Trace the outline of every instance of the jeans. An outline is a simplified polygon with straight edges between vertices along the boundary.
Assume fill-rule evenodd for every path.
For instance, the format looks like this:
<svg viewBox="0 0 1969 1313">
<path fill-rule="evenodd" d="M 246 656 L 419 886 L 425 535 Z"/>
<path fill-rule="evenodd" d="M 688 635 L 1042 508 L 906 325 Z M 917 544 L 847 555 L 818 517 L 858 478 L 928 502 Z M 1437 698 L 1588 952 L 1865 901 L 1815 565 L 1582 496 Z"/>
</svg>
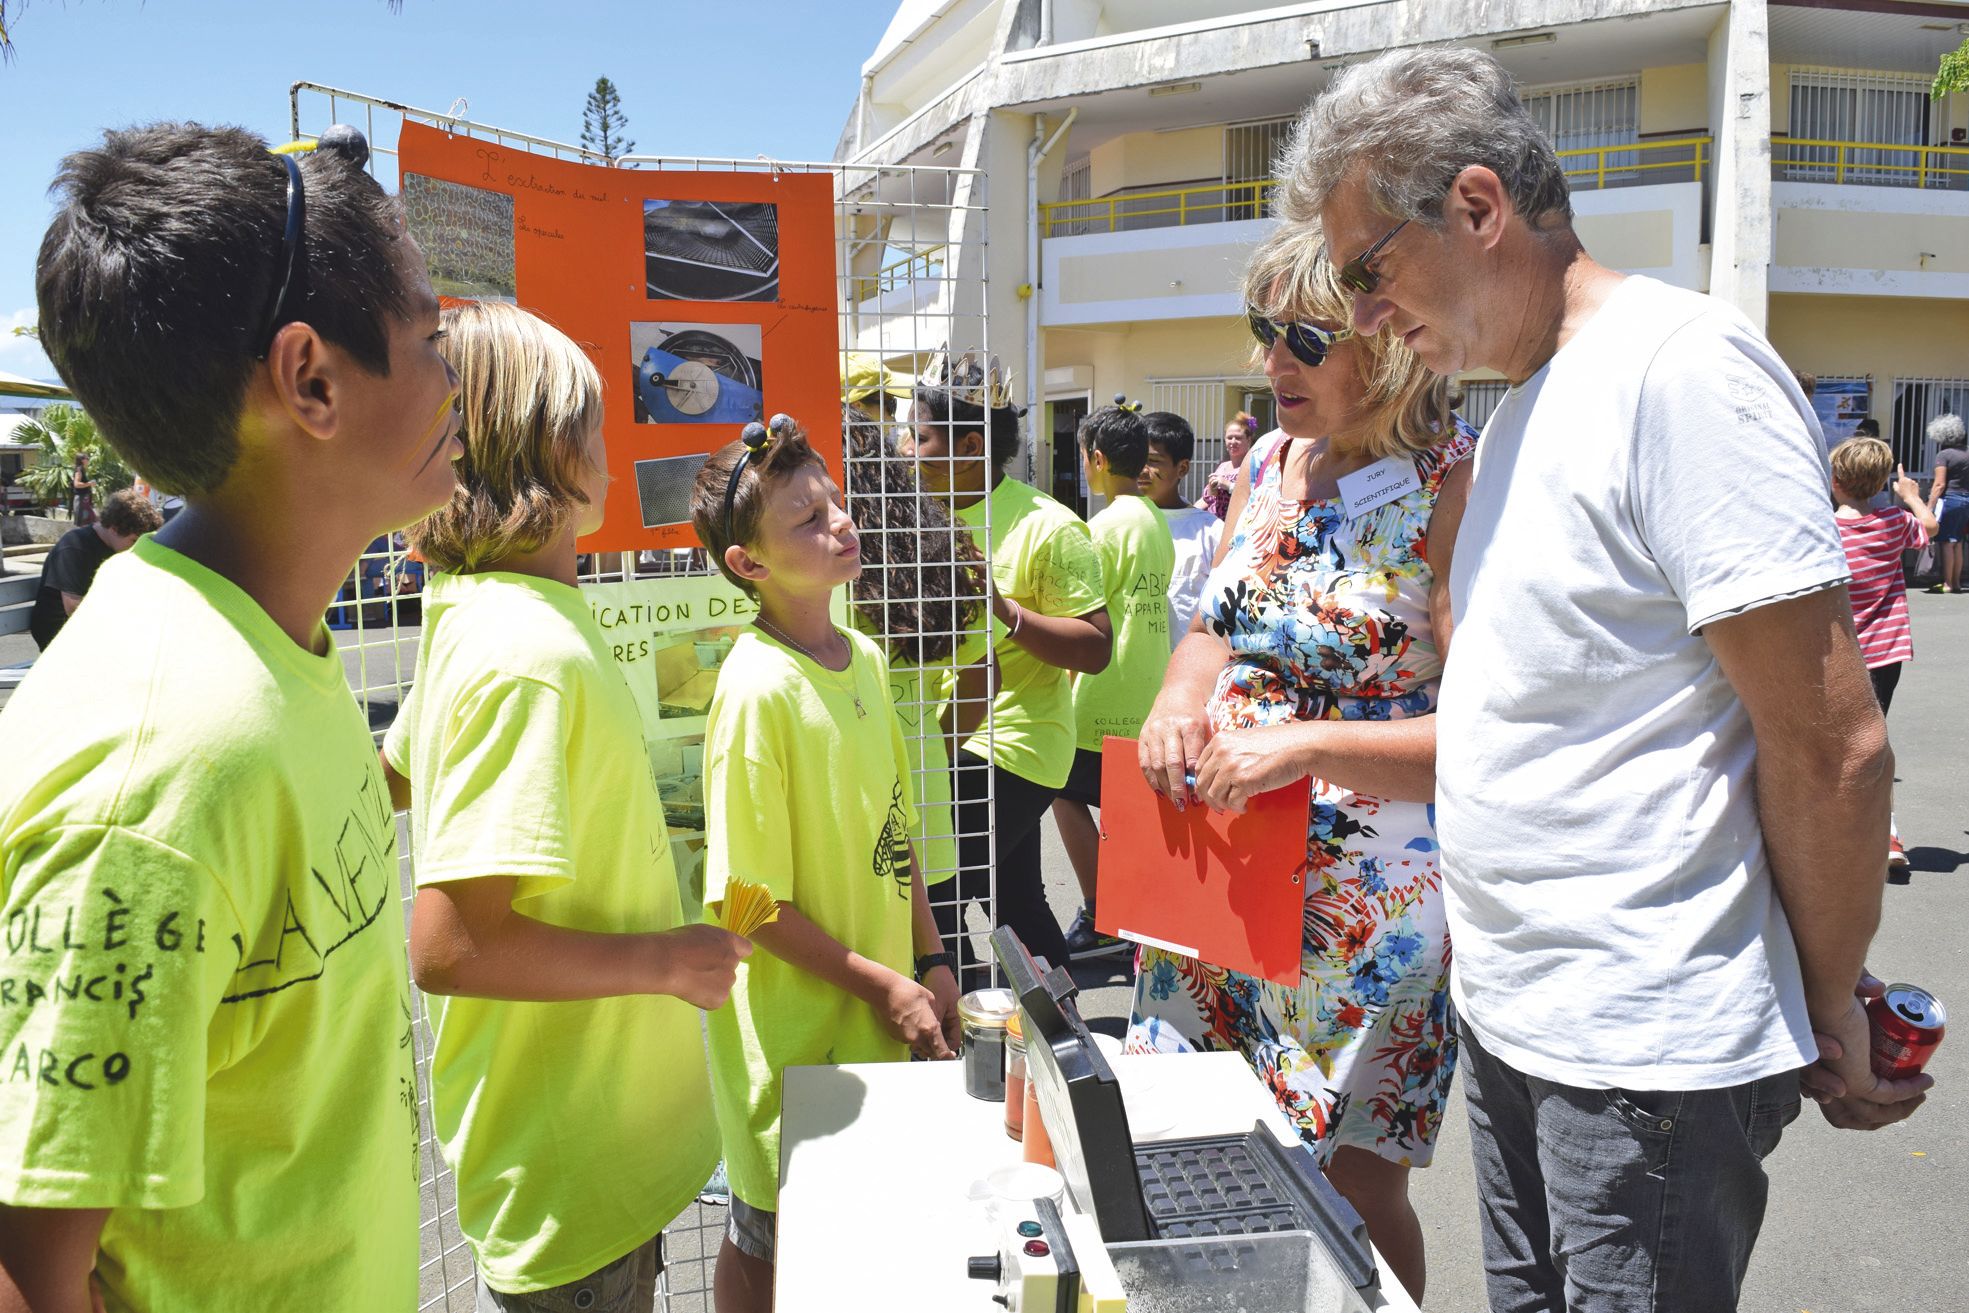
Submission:
<svg viewBox="0 0 1969 1313">
<path fill-rule="evenodd" d="M 658 1280 L 664 1267 L 661 1233 L 625 1255 L 585 1277 L 556 1287 L 516 1294 L 491 1290 L 480 1273 L 476 1282 L 475 1313 L 650 1313 L 655 1307 Z"/>
<path fill-rule="evenodd" d="M 1795 1070 L 1728 1088 L 1688 1091 L 1581 1089 L 1526 1075 L 1487 1052 L 1466 1024 L 1461 1029 L 1461 1054 L 1477 1177 L 1488 1297 L 1492 1313 L 1717 1313 L 1736 1309 L 1742 1279 L 1763 1220 L 1769 1187 L 1762 1163 L 1802 1105 Z"/>
<path fill-rule="evenodd" d="M 997 847 L 994 925 L 1011 925 L 1031 954 L 1063 967 L 1069 959 L 1064 935 L 1046 899 L 1041 868 L 1040 825 L 1057 793 L 961 749 L 956 755 L 956 796 L 959 839 L 959 875 L 931 891 L 932 906 L 945 947 L 957 952 L 963 965 L 959 973 L 960 987 L 967 991 L 989 983 L 989 961 L 980 963 L 970 954 L 968 942 L 960 946 L 963 911 L 970 900 L 986 898 L 991 871 L 989 843 L 995 834 Z"/>
</svg>

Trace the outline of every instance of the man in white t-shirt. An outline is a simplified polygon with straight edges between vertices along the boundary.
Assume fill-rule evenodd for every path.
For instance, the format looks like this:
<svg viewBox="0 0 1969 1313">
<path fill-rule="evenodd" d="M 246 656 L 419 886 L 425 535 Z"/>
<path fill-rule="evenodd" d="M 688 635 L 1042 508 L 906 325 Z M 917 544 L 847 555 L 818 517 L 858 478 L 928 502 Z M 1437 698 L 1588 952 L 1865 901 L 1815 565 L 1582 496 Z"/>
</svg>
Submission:
<svg viewBox="0 0 1969 1313">
<path fill-rule="evenodd" d="M 1597 266 L 1578 243 L 1561 166 L 1501 67 L 1481 52 L 1435 49 L 1394 52 L 1346 71 L 1307 113 L 1280 171 L 1277 209 L 1287 223 L 1318 223 L 1355 296 L 1355 328 L 1397 334 L 1438 374 L 1493 367 L 1512 383 L 1479 445 L 1448 584 L 1455 626 L 1437 724 L 1438 823 L 1456 973 L 1453 989 L 1484 1213 L 1487 1280 L 1493 1309 L 1731 1310 L 1766 1207 L 1764 1159 L 1799 1106 L 1800 1076 L 1834 1126 L 1870 1128 L 1910 1115 L 1930 1081 L 1879 1082 L 1868 1070 L 1868 1026 L 1855 988 L 1880 909 L 1892 760 L 1852 630 L 1819 426 L 1791 374 L 1755 327 L 1725 303 Z M 1757 497 L 1730 496 L 1727 470 L 1760 469 Z"/>
<path fill-rule="evenodd" d="M 1163 510 L 1175 544 L 1176 556 L 1167 591 L 1170 610 L 1170 637 L 1172 652 L 1190 630 L 1225 525 L 1215 514 L 1184 500 L 1179 490 L 1194 455 L 1194 432 L 1187 420 L 1172 412 L 1150 412 L 1143 417 L 1149 431 L 1150 456 L 1140 478 L 1141 493 Z"/>
</svg>

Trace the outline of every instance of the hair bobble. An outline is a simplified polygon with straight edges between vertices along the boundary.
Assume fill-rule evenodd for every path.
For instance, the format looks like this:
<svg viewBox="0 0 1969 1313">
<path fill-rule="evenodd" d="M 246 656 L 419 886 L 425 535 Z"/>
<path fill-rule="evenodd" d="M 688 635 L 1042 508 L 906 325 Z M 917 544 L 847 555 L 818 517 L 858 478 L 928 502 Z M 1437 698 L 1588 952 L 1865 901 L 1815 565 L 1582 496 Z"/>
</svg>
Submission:
<svg viewBox="0 0 1969 1313">
<path fill-rule="evenodd" d="M 1140 414 L 1143 409 L 1143 403 L 1139 400 L 1132 402 L 1128 401 L 1125 393 L 1118 392 L 1113 396 L 1112 403 L 1115 408 L 1131 413 Z"/>
<path fill-rule="evenodd" d="M 723 499 L 724 535 L 728 546 L 733 538 L 733 520 L 736 492 L 745 471 L 752 461 L 763 454 L 774 438 L 786 436 L 798 428 L 791 416 L 782 412 L 774 414 L 765 424 L 754 420 L 744 426 L 739 439 L 743 448 L 734 464 Z"/>
</svg>

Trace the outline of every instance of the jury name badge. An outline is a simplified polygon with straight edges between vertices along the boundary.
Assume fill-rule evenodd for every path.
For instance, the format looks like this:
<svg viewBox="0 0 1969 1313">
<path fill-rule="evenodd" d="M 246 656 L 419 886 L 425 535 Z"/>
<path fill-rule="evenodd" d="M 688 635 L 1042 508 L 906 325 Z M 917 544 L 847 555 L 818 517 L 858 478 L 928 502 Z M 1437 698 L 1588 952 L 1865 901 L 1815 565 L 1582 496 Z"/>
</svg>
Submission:
<svg viewBox="0 0 1969 1313">
<path fill-rule="evenodd" d="M 1420 488 L 1420 481 L 1412 460 L 1404 457 L 1389 457 L 1338 479 L 1337 483 L 1346 517 L 1352 519 Z"/>
</svg>

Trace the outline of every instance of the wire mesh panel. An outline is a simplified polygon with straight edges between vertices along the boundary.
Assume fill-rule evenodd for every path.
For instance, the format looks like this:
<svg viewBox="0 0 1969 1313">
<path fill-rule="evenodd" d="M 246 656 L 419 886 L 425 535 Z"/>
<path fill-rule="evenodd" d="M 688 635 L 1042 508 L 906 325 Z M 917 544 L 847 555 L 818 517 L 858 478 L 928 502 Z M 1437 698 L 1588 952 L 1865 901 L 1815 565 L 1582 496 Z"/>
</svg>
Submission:
<svg viewBox="0 0 1969 1313">
<path fill-rule="evenodd" d="M 979 170 L 644 156 L 619 161 L 646 170 L 826 173 L 833 176 L 843 378 L 875 380 L 857 392 L 845 443 L 850 503 L 870 561 L 849 618 L 890 648 L 895 696 L 921 819 L 916 847 L 935 901 L 955 906 L 959 866 L 975 871 L 979 888 L 959 954 L 966 963 L 985 962 L 992 909 L 989 771 L 984 773 L 977 807 L 960 820 L 951 782 L 956 730 L 972 730 L 991 743 L 990 686 L 979 669 L 963 666 L 986 652 L 989 620 L 980 552 L 988 527 L 980 506 L 975 528 L 953 527 L 938 498 L 926 511 L 920 487 L 948 487 L 959 464 L 954 454 L 918 467 L 909 438 L 909 382 L 950 351 L 988 357 L 984 239 L 986 192 Z M 372 543 L 329 612 L 352 686 L 378 739 L 393 721 L 414 675 L 425 573 L 395 534 Z M 309 138 L 337 121 L 358 125 L 372 144 L 371 169 L 387 189 L 399 187 L 399 138 L 406 119 L 555 158 L 607 163 L 576 146 L 469 122 L 461 105 L 442 113 L 303 82 L 290 98 L 293 136 Z M 429 1076 L 433 1037 L 420 995 L 414 1003 L 423 1186 L 420 1309 L 461 1313 L 474 1307 L 472 1254 L 457 1225 L 456 1190 L 432 1131 Z M 660 1306 L 683 1313 L 710 1309 L 714 1262 L 727 1215 L 721 1175 L 665 1233 L 668 1261 Z M 702 578 L 715 572 L 701 548 L 584 555 L 579 576 L 583 586 L 662 578 Z M 405 916 L 414 893 L 411 835 L 398 818 Z M 485 252 L 459 251 L 461 278 L 485 263 Z"/>
</svg>

